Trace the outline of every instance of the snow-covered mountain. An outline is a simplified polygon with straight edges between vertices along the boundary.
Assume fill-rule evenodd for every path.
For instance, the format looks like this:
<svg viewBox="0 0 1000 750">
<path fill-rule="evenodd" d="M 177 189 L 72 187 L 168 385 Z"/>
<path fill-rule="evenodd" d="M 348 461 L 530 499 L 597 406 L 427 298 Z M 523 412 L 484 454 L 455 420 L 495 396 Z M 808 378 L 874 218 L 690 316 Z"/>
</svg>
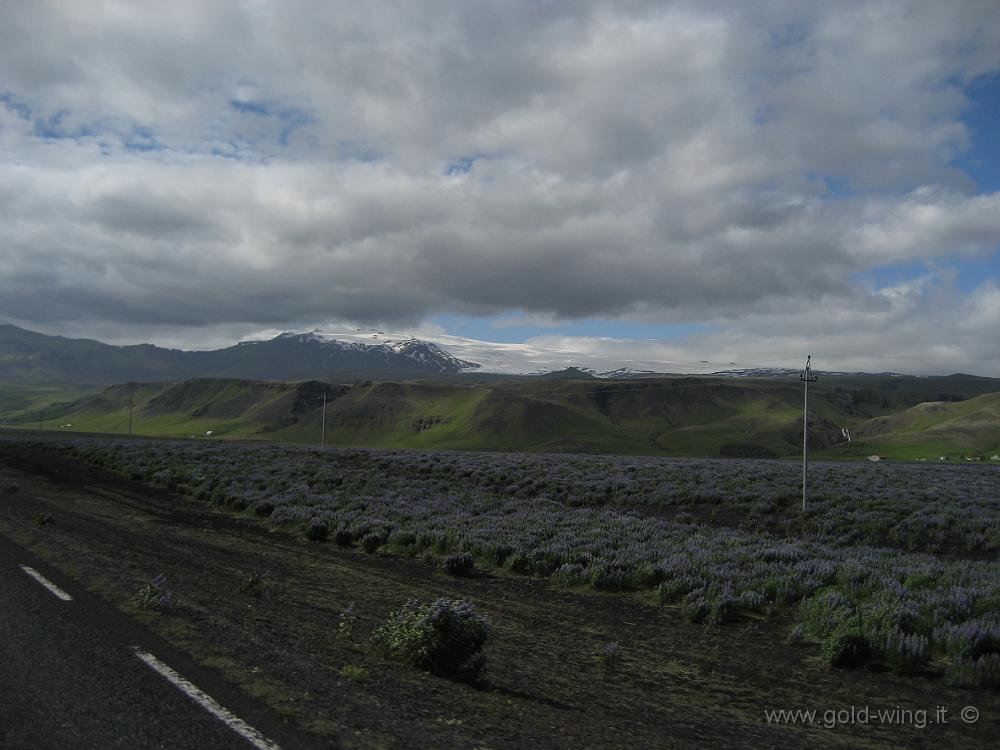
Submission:
<svg viewBox="0 0 1000 750">
<path fill-rule="evenodd" d="M 211 351 L 185 351 L 149 345 L 114 346 L 91 340 L 65 338 L 28 331 L 9 324 L 0 326 L 0 382 L 17 383 L 117 383 L 129 381 L 165 381 L 201 377 L 291 380 L 331 377 L 419 378 L 472 372 L 517 375 L 546 375 L 612 379 L 645 378 L 674 374 L 796 379 L 800 370 L 789 368 L 729 369 L 711 372 L 712 363 L 641 359 L 612 339 L 569 339 L 554 337 L 537 339 L 527 343 L 489 342 L 430 331 L 416 331 L 417 335 L 358 329 L 301 333 L 277 331 L 261 334 L 266 337 Z M 821 377 L 867 374 L 855 372 L 815 371 Z M 904 376 L 885 372 L 868 374 L 896 377 Z M 583 352 L 569 347 L 590 348 Z"/>
<path fill-rule="evenodd" d="M 383 336 L 346 340 L 317 333 L 283 333 L 264 340 L 248 341 L 222 349 L 207 351 L 186 351 L 162 348 L 146 344 L 131 346 L 114 346 L 95 341 L 57 337 L 24 330 L 11 325 L 0 325 L 0 382 L 42 382 L 111 383 L 131 381 L 155 382 L 204 377 L 287 380 L 322 378 L 338 374 L 343 377 L 415 378 L 453 374 L 478 369 L 478 362 L 458 358 L 437 344 L 407 336 L 391 340 Z"/>
<path fill-rule="evenodd" d="M 650 377 L 658 372 L 648 368 L 656 363 L 638 363 L 646 367 L 634 368 L 606 353 L 579 351 L 531 343 L 492 342 L 436 332 L 419 331 L 414 334 L 363 329 L 317 331 L 306 335 L 328 340 L 368 345 L 381 344 L 395 346 L 413 340 L 434 346 L 459 363 L 466 363 L 462 370 L 477 362 L 476 372 L 516 375 L 539 375 L 574 368 L 600 378 Z"/>
<path fill-rule="evenodd" d="M 481 366 L 475 362 L 458 358 L 434 343 L 410 336 L 388 337 L 380 333 L 374 333 L 363 336 L 325 334 L 317 331 L 306 333 L 285 332 L 269 340 L 242 342 L 239 347 L 293 347 L 301 351 L 297 359 L 317 362 L 322 369 L 333 370 L 358 369 L 417 370 L 424 374 L 450 374 L 477 369 Z"/>
<path fill-rule="evenodd" d="M 654 377 L 664 374 L 650 370 L 636 369 L 628 367 L 621 367 L 614 370 L 599 373 L 595 373 L 596 377 L 608 379 L 636 379 Z"/>
<path fill-rule="evenodd" d="M 277 343 L 299 347 L 304 351 L 313 348 L 328 355 L 321 360 L 325 366 L 340 369 L 334 365 L 361 356 L 383 368 L 399 368 L 400 364 L 417 365 L 427 373 L 448 374 L 467 372 L 545 376 L 557 374 L 567 378 L 577 371 L 583 377 L 614 379 L 653 377 L 662 372 L 625 366 L 603 353 L 570 351 L 525 343 L 492 342 L 433 332 L 405 333 L 368 329 L 316 331 L 306 333 L 284 332 L 266 340 L 245 342 L 238 346 L 272 346 Z"/>
</svg>

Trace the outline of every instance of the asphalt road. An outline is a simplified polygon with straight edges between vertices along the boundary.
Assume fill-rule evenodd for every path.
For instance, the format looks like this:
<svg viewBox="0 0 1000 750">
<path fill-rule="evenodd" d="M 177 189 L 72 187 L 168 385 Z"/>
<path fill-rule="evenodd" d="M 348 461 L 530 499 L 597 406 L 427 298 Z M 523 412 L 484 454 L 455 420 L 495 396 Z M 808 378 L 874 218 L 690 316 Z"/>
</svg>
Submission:
<svg viewBox="0 0 1000 750">
<path fill-rule="evenodd" d="M 160 639 L 4 537 L 0 535 L 0 749 L 25 750 L 92 748 L 248 749 L 256 746 L 138 657 L 136 652 L 147 653 L 208 695 L 209 705 L 213 700 L 237 717 L 232 723 L 244 723 L 261 735 L 256 747 L 307 748 L 330 747 L 319 738 L 296 730 L 270 709 L 249 698 Z M 64 602 L 21 568 L 28 566 L 73 598 Z"/>
</svg>

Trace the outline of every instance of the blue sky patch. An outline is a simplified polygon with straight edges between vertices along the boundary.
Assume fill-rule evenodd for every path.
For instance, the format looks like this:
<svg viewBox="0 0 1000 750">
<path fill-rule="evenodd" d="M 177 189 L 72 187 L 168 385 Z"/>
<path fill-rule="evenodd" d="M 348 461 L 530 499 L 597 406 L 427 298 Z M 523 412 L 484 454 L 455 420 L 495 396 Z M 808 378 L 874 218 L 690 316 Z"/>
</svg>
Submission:
<svg viewBox="0 0 1000 750">
<path fill-rule="evenodd" d="M 962 119 L 971 134 L 971 149 L 953 161 L 953 165 L 965 172 L 975 181 L 979 192 L 988 193 L 1000 190 L 1000 75 L 982 76 L 966 87 L 965 93 L 970 102 L 970 106 Z"/>
<path fill-rule="evenodd" d="M 144 126 L 134 126 L 129 136 L 125 139 L 123 144 L 126 150 L 130 151 L 143 152 L 162 150 L 167 147 L 157 139 L 152 129 Z"/>
<path fill-rule="evenodd" d="M 988 256 L 977 258 L 957 257 L 953 256 L 933 261 L 920 260 L 875 268 L 855 275 L 854 280 L 878 290 L 914 280 L 929 274 L 945 279 L 952 276 L 955 288 L 964 293 L 970 293 L 989 280 L 1000 283 L 1000 248 Z"/>
<path fill-rule="evenodd" d="M 279 108 L 271 104 L 259 101 L 250 101 L 233 99 L 228 102 L 231 108 L 241 113 L 266 118 L 273 118 L 280 123 L 279 130 L 277 134 L 277 143 L 283 147 L 289 146 L 293 135 L 300 129 L 317 121 L 316 116 L 307 110 L 292 107 L 286 108 Z"/>
<path fill-rule="evenodd" d="M 240 112 L 250 114 L 261 116 L 270 116 L 271 112 L 267 105 L 257 102 L 234 100 L 229 101 L 230 106 Z"/>
<path fill-rule="evenodd" d="M 36 136 L 48 140 L 75 139 L 91 137 L 97 134 L 97 128 L 90 124 L 79 124 L 74 127 L 67 126 L 67 121 L 70 111 L 65 109 L 58 111 L 46 118 L 36 117 L 33 124 L 33 131 Z"/>
<path fill-rule="evenodd" d="M 472 169 L 477 157 L 464 157 L 455 160 L 447 165 L 444 171 L 446 175 L 450 176 L 462 174 L 468 174 Z"/>
<path fill-rule="evenodd" d="M 949 263 L 948 267 L 954 269 L 957 274 L 955 282 L 956 288 L 965 293 L 973 291 L 983 283 L 989 280 L 1000 283 L 1000 249 L 994 251 L 992 255 L 984 258 L 974 259 L 958 259 Z"/>
<path fill-rule="evenodd" d="M 2 93 L 0 96 L 0 103 L 3 103 L 5 107 L 22 119 L 26 120 L 30 120 L 32 116 L 32 111 L 26 103 L 18 99 L 9 93 Z"/>
</svg>

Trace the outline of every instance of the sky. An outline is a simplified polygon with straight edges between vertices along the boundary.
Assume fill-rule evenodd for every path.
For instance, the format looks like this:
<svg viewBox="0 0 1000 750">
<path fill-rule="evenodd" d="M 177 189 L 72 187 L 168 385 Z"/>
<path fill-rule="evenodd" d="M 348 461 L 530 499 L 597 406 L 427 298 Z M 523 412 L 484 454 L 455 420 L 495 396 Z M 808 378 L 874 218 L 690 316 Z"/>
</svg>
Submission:
<svg viewBox="0 0 1000 750">
<path fill-rule="evenodd" d="M 187 2 L 0 0 L 0 321 L 69 336 L 207 350 L 279 330 L 379 328 L 588 353 L 608 361 L 800 366 L 808 353 L 821 369 L 1000 375 L 1000 17 L 994 0 L 826 2 L 512 0 L 500 3 L 435 0 Z"/>
</svg>

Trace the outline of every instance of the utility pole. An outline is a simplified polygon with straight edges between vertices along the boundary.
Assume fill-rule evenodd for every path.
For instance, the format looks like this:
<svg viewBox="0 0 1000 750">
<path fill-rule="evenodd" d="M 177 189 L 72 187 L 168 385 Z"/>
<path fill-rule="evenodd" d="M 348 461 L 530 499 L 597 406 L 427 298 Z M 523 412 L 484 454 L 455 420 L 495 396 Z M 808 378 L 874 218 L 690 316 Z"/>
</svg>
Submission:
<svg viewBox="0 0 1000 750">
<path fill-rule="evenodd" d="M 816 382 L 818 377 L 812 374 L 811 367 L 811 355 L 808 355 L 805 370 L 799 375 L 804 384 L 804 403 L 803 426 L 803 452 L 802 475 L 802 509 L 804 513 L 806 509 L 807 487 L 808 443 L 807 435 L 808 421 L 808 386 L 810 382 Z"/>
<path fill-rule="evenodd" d="M 325 451 L 326 416 L 327 398 L 327 390 L 324 386 L 322 398 L 323 402 L 321 422 L 322 427 L 321 430 L 321 451 Z"/>
<path fill-rule="evenodd" d="M 131 438 L 133 432 L 132 427 L 132 412 L 134 405 L 134 400 L 130 397 L 127 405 L 128 409 L 128 434 Z"/>
</svg>

